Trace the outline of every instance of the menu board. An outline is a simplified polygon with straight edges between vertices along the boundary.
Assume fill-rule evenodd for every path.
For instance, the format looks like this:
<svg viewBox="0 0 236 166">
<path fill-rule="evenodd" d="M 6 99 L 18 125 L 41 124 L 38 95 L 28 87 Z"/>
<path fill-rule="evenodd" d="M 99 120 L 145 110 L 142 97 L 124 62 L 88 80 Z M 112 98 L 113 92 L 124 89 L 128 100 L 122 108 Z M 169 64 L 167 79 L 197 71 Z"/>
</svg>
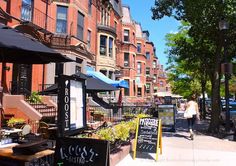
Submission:
<svg viewBox="0 0 236 166">
<path fill-rule="evenodd" d="M 73 135 L 78 134 L 80 130 L 82 130 L 85 126 L 86 128 L 86 107 L 85 100 L 86 102 L 85 84 L 85 80 L 77 77 L 63 75 L 59 75 L 59 82 L 58 87 L 59 85 L 58 104 L 58 136 L 61 137 Z"/>
<path fill-rule="evenodd" d="M 109 166 L 109 142 L 104 140 L 91 139 L 83 138 L 61 138 L 56 140 L 56 146 L 54 160 L 55 158 L 54 166 Z"/>
<path fill-rule="evenodd" d="M 163 127 L 168 127 L 172 129 L 173 130 L 175 130 L 175 112 L 174 105 L 158 105 L 157 111 L 158 109 L 158 116 L 160 120 L 161 118 L 162 122 Z"/>
<path fill-rule="evenodd" d="M 161 140 L 161 120 L 160 122 L 157 118 L 151 117 L 146 117 L 144 118 L 140 118 L 139 121 L 137 128 L 136 139 L 134 154 L 134 159 L 136 156 L 136 151 L 143 152 L 152 153 L 156 153 L 158 157 L 158 150 L 160 146 Z"/>
</svg>

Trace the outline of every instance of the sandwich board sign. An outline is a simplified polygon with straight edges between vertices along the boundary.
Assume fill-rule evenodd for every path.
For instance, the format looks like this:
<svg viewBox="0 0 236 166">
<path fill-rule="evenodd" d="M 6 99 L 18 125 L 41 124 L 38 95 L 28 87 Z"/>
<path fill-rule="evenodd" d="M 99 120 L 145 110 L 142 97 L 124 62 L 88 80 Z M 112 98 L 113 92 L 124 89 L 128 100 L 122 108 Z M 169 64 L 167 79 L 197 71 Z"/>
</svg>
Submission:
<svg viewBox="0 0 236 166">
<path fill-rule="evenodd" d="M 73 138 L 66 137 L 62 138 L 58 138 L 56 141 L 56 145 L 54 157 L 54 166 L 108 166 L 110 165 L 109 148 L 109 142 L 104 140 L 93 139 L 83 138 Z"/>
<path fill-rule="evenodd" d="M 158 160 L 159 148 L 160 150 L 160 154 L 162 154 L 162 131 L 161 120 L 153 117 L 143 117 L 145 118 L 140 118 L 138 121 L 137 127 L 136 134 L 134 149 L 133 159 L 137 158 L 136 157 L 136 153 L 137 151 L 141 152 L 152 153 L 156 153 L 156 161 Z"/>
</svg>

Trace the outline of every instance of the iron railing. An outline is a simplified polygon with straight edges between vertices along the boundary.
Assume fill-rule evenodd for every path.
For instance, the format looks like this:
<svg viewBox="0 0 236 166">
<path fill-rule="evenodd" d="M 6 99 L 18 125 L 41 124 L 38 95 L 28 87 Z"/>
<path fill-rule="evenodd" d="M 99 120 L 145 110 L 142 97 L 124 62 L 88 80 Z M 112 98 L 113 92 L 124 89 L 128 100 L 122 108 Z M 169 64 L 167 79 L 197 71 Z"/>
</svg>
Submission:
<svg viewBox="0 0 236 166">
<path fill-rule="evenodd" d="M 21 19 L 26 21 L 31 22 L 37 26 L 41 27 L 41 28 L 51 32 L 55 32 L 56 22 L 56 20 L 49 16 L 44 13 L 47 11 L 42 11 L 36 8 L 32 8 L 32 6 L 26 4 L 22 4 L 21 8 L 20 6 L 22 12 Z"/>
</svg>

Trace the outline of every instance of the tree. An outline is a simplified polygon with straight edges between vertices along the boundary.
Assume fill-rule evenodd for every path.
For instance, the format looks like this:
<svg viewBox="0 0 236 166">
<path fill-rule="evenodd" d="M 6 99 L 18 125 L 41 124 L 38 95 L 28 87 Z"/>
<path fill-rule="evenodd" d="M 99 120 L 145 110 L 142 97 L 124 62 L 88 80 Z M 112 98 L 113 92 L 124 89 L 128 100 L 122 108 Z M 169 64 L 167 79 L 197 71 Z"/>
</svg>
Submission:
<svg viewBox="0 0 236 166">
<path fill-rule="evenodd" d="M 175 34 L 166 34 L 166 38 L 168 49 L 166 52 L 169 58 L 168 63 L 169 76 L 169 80 L 171 84 L 172 91 L 176 93 L 180 94 L 185 97 L 189 97 L 194 94 L 198 96 L 201 92 L 203 95 L 203 103 L 205 103 L 205 96 L 207 79 L 208 79 L 206 67 L 202 67 L 210 64 L 208 59 L 202 56 L 206 54 L 209 54 L 208 49 L 204 49 L 208 47 L 208 46 L 204 48 L 202 42 L 199 43 L 197 39 L 197 41 L 192 37 L 189 36 L 188 33 L 190 26 L 190 24 L 182 21 L 182 25 L 179 28 L 179 32 Z M 203 109 L 203 117 L 205 117 L 205 109 Z"/>
<path fill-rule="evenodd" d="M 209 66 L 206 62 L 204 67 L 211 81 L 212 87 L 212 116 L 209 128 L 209 131 L 214 132 L 218 132 L 220 122 L 219 118 L 220 112 L 220 74 L 221 76 L 220 66 L 223 60 L 222 56 L 224 40 L 223 37 L 223 33 L 219 31 L 218 24 L 222 17 L 230 22 L 230 26 L 235 27 L 235 22 L 236 16 L 234 13 L 236 10 L 236 2 L 233 0 L 227 0 L 223 3 L 219 0 L 200 0 L 196 1 L 188 0 L 156 0 L 154 5 L 151 9 L 153 13 L 153 19 L 160 19 L 166 16 L 173 17 L 178 20 L 182 20 L 186 21 L 190 23 L 190 28 L 188 32 L 189 36 L 194 39 L 194 46 L 196 43 L 198 47 L 199 46 L 198 50 L 204 48 L 203 50 L 211 54 L 203 54 L 206 59 L 210 61 Z M 228 49 L 228 60 L 231 60 L 233 54 L 236 50 L 235 44 L 236 40 L 236 34 L 234 29 L 229 29 L 225 35 L 227 39 Z M 197 57 L 191 56 L 195 59 L 200 59 Z M 210 46 L 207 49 L 206 46 Z"/>
</svg>

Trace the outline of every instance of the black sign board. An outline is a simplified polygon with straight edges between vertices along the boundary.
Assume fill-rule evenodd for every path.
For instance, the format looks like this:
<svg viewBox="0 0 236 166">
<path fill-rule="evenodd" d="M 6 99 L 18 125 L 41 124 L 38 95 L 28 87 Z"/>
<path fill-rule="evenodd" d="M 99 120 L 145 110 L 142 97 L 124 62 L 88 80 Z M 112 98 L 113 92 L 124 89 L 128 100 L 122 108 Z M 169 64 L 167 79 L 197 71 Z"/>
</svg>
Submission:
<svg viewBox="0 0 236 166">
<path fill-rule="evenodd" d="M 94 139 L 78 138 L 61 138 L 56 140 L 56 145 L 54 166 L 109 166 L 109 142 L 107 141 Z"/>
<path fill-rule="evenodd" d="M 158 126 L 158 119 L 156 118 L 141 118 L 139 121 L 138 135 L 137 140 L 137 146 L 136 150 L 139 151 L 152 153 L 156 153 L 157 142 Z"/>
<path fill-rule="evenodd" d="M 80 130 L 86 126 L 86 103 L 85 80 L 74 76 L 59 75 L 59 81 L 58 85 L 59 89 L 58 98 L 58 136 L 61 137 L 73 135 L 77 134 Z"/>
<path fill-rule="evenodd" d="M 157 161 L 159 146 L 161 149 L 160 141 L 161 143 L 161 123 L 157 118 L 151 117 L 146 117 L 144 118 L 140 118 L 139 121 L 137 128 L 136 139 L 136 141 L 134 153 L 134 159 L 136 156 L 136 151 L 151 153 L 156 153 L 156 159 Z"/>
</svg>

